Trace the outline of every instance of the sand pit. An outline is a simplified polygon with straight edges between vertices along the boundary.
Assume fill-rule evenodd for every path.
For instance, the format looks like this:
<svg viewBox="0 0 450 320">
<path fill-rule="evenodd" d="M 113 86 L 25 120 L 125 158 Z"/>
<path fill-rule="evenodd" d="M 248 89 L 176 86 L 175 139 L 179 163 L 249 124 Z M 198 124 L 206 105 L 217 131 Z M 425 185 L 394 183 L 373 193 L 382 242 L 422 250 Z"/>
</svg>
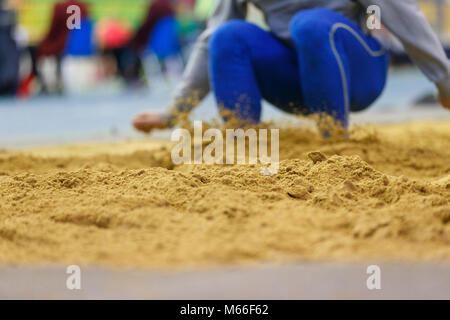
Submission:
<svg viewBox="0 0 450 320">
<path fill-rule="evenodd" d="M 450 261 L 450 120 L 355 129 L 349 140 L 332 141 L 320 139 L 316 133 L 306 129 L 285 129 L 280 132 L 280 170 L 276 176 L 260 176 L 258 166 L 172 166 L 170 158 L 170 147 L 167 143 L 150 140 L 98 145 L 93 144 L 17 151 L 0 151 L 0 264 L 38 265 L 59 264 L 99 265 L 108 267 L 157 268 L 183 268 L 264 262 L 324 261 L 363 261 L 369 259 L 412 261 Z M 323 156 L 318 157 L 307 156 L 312 152 L 320 152 Z"/>
</svg>

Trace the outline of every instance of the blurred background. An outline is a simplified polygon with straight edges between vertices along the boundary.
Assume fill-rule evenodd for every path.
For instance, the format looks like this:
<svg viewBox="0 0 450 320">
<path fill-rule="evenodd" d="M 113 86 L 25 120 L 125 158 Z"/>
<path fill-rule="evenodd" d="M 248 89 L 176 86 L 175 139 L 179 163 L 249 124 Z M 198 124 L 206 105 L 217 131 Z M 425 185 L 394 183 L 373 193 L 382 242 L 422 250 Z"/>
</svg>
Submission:
<svg viewBox="0 0 450 320">
<path fill-rule="evenodd" d="M 137 88 L 148 86 L 151 79 L 156 75 L 155 81 L 159 81 L 158 76 L 163 75 L 168 82 L 172 76 L 179 75 L 182 69 L 191 45 L 202 28 L 214 2 L 213 0 L 130 0 L 0 0 L 3 5 L 2 16 L 3 47 L 2 64 L 9 66 L 10 77 L 0 90 L 3 95 L 13 95 L 24 98 L 42 94 L 86 93 L 93 90 L 97 91 L 106 88 L 126 87 Z M 80 7 L 81 23 L 80 28 L 70 30 L 65 26 L 70 15 L 66 11 L 73 5 Z M 11 75 L 17 73 L 17 80 Z"/>
<path fill-rule="evenodd" d="M 93 141 L 125 139 L 138 137 L 129 124 L 130 118 L 136 113 L 145 109 L 162 110 L 169 106 L 171 95 L 181 74 L 195 40 L 203 28 L 217 0 L 0 0 L 0 148 L 19 148 L 37 145 L 62 143 L 85 140 Z M 448 117 L 447 113 L 436 106 L 434 86 L 410 62 L 399 42 L 385 30 L 380 30 L 377 35 L 391 52 L 393 66 L 386 91 L 373 108 L 354 117 L 355 121 L 385 122 L 413 118 L 425 118 Z M 450 0 L 419 0 L 420 6 L 448 51 L 450 40 Z M 217 115 L 213 100 L 210 96 L 195 112 L 193 117 L 206 120 Z M 72 5 L 80 6 L 81 29 L 69 30 L 66 25 L 68 15 L 66 9 Z M 250 6 L 248 19 L 264 27 L 264 17 L 255 7 Z M 266 104 L 263 113 L 265 119 L 287 116 Z M 417 109 L 416 105 L 426 105 L 430 107 Z M 165 133 L 154 133 L 162 137 Z"/>
</svg>

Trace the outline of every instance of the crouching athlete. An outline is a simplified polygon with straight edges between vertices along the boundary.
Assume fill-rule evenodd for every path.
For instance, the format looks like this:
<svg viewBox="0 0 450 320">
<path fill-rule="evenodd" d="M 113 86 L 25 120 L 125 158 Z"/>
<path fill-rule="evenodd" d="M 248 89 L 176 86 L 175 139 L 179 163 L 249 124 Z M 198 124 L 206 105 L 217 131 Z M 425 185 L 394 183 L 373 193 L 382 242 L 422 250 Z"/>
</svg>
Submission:
<svg viewBox="0 0 450 320">
<path fill-rule="evenodd" d="M 192 53 L 171 107 L 165 113 L 144 112 L 133 118 L 133 125 L 139 130 L 149 133 L 152 129 L 172 127 L 178 114 L 191 111 L 212 89 L 219 107 L 231 111 L 244 121 L 252 124 L 260 122 L 262 98 L 286 112 L 305 114 L 325 113 L 333 117 L 345 129 L 348 125 L 350 112 L 366 109 L 379 97 L 385 87 L 389 64 L 388 53 L 366 28 L 366 14 L 368 6 L 377 5 L 381 10 L 381 22 L 401 41 L 412 60 L 437 87 L 441 104 L 450 109 L 450 64 L 440 43 L 418 6 L 415 0 L 220 0 L 208 23 L 208 27 L 199 38 Z M 262 10 L 265 15 L 270 31 L 266 31 L 245 21 L 247 2 L 251 2 Z"/>
</svg>

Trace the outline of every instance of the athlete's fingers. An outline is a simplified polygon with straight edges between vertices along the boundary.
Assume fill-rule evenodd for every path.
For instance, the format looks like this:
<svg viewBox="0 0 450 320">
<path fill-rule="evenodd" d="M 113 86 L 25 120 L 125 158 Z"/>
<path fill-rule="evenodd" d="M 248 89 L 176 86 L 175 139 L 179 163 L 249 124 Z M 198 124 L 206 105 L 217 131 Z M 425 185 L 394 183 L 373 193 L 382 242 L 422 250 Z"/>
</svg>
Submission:
<svg viewBox="0 0 450 320">
<path fill-rule="evenodd" d="M 162 116 L 158 114 L 149 112 L 145 112 L 135 116 L 132 121 L 133 126 L 138 130 L 144 132 L 144 133 L 148 133 L 154 129 L 163 129 L 167 127 L 167 125 Z"/>
<path fill-rule="evenodd" d="M 446 108 L 450 110 L 450 97 L 444 98 L 440 97 L 439 100 L 441 104 L 444 108 Z"/>
</svg>

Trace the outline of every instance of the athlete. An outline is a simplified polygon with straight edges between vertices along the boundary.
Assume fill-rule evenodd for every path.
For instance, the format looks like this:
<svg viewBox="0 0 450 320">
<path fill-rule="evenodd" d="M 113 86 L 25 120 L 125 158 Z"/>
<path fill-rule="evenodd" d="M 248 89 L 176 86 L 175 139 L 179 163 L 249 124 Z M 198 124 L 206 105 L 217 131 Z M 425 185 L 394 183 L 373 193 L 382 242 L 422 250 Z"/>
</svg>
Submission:
<svg viewBox="0 0 450 320">
<path fill-rule="evenodd" d="M 381 23 L 400 40 L 411 59 L 437 87 L 441 104 L 450 109 L 450 64 L 437 37 L 419 8 L 416 0 L 220 0 L 208 23 L 208 27 L 198 39 L 171 107 L 164 113 L 144 112 L 133 118 L 133 125 L 140 131 L 149 132 L 153 129 L 172 127 L 178 114 L 190 111 L 212 90 L 221 109 L 230 110 L 247 123 L 257 123 L 260 119 L 262 98 L 286 112 L 306 114 L 325 113 L 331 115 L 345 129 L 348 125 L 350 112 L 366 109 L 379 97 L 385 86 L 389 64 L 388 53 L 367 29 L 367 8 L 373 5 L 380 7 Z M 245 21 L 247 2 L 251 2 L 262 10 L 266 18 L 270 31 L 266 31 Z"/>
</svg>

